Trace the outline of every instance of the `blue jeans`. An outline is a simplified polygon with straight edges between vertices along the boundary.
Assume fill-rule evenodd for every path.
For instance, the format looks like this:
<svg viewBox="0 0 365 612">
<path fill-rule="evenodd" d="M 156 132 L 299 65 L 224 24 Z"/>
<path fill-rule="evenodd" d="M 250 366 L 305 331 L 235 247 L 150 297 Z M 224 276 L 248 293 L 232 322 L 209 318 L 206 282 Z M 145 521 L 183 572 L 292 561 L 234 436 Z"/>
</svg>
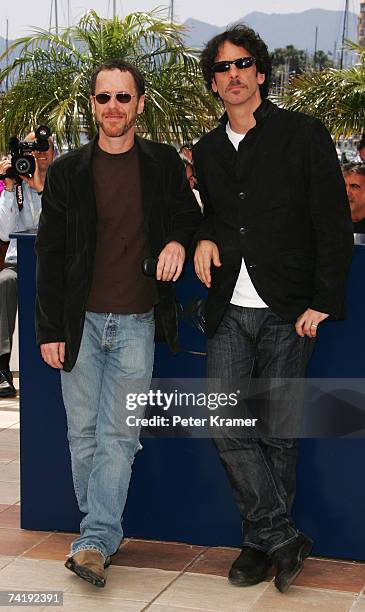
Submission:
<svg viewBox="0 0 365 612">
<path fill-rule="evenodd" d="M 294 497 L 297 453 L 297 439 L 266 436 L 251 438 L 224 431 L 214 441 L 231 484 L 235 500 L 243 520 L 244 545 L 257 548 L 269 554 L 297 537 L 298 533 L 291 519 L 291 509 Z M 298 337 L 293 324 L 282 320 L 268 308 L 248 308 L 229 305 L 215 335 L 207 344 L 207 378 L 220 379 L 226 388 L 234 389 L 237 381 L 255 378 L 268 380 L 277 378 L 286 379 L 304 378 L 306 367 L 314 345 L 314 339 Z M 268 394 L 265 418 L 276 420 L 275 405 Z M 293 394 L 293 401 L 301 402 L 302 398 Z M 297 406 L 293 405 L 293 414 L 298 413 Z"/>
<path fill-rule="evenodd" d="M 125 315 L 87 312 L 79 354 L 74 368 L 68 373 L 61 371 L 62 392 L 66 411 L 74 487 L 79 507 L 84 516 L 80 525 L 80 535 L 71 545 L 71 555 L 83 549 L 97 549 L 105 558 L 117 550 L 123 537 L 121 522 L 128 490 L 134 458 L 139 449 L 139 428 L 126 425 L 126 416 L 131 413 L 126 410 L 125 395 L 130 392 L 145 393 L 149 390 L 152 374 L 154 354 L 154 315 L 152 310 L 146 313 Z M 136 416 L 143 416 L 141 407 L 133 412 Z"/>
</svg>

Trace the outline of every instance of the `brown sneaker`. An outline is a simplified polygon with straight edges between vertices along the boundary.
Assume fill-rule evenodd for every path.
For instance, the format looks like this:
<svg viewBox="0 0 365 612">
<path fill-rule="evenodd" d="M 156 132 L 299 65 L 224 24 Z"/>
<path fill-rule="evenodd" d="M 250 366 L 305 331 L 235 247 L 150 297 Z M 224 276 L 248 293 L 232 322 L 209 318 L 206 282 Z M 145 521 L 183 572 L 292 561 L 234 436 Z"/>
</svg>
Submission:
<svg viewBox="0 0 365 612">
<path fill-rule="evenodd" d="M 98 587 L 104 587 L 106 582 L 106 574 L 105 570 L 110 564 L 110 558 L 109 556 L 104 563 L 103 557 L 99 551 L 92 549 L 85 549 L 87 550 L 82 550 L 76 553 L 71 557 L 68 558 L 65 563 L 65 567 L 77 574 L 81 578 Z"/>
</svg>

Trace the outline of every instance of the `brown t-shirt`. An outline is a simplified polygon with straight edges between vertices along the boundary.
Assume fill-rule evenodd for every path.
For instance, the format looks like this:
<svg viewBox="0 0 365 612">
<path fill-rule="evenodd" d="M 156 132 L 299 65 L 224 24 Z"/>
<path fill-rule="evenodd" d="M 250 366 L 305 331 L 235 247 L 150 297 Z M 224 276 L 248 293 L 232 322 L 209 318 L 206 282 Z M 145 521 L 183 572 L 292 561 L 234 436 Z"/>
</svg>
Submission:
<svg viewBox="0 0 365 612">
<path fill-rule="evenodd" d="M 149 256 L 149 249 L 145 229 L 141 201 L 141 189 L 138 152 L 136 146 L 125 153 L 117 154 L 110 154 L 100 149 L 97 144 L 93 159 L 93 172 L 97 214 L 97 242 L 92 285 L 86 309 L 95 312 L 110 312 L 118 314 L 142 313 L 148 311 L 158 300 L 156 283 L 155 279 L 143 275 L 141 265 L 144 258 Z"/>
</svg>

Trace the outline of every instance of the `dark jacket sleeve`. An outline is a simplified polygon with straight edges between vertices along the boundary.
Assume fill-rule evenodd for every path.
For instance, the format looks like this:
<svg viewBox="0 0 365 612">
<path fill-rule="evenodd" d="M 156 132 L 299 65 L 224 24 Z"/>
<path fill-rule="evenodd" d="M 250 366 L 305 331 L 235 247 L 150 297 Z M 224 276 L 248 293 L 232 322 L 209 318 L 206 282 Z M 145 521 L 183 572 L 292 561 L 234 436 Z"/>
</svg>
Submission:
<svg viewBox="0 0 365 612">
<path fill-rule="evenodd" d="M 170 224 L 170 230 L 165 240 L 165 244 L 172 241 L 176 241 L 180 243 L 188 250 L 194 235 L 201 222 L 202 218 L 201 210 L 191 189 L 187 180 L 184 165 L 175 149 L 169 146 L 170 158 L 169 195 L 169 208 L 171 217 Z"/>
<path fill-rule="evenodd" d="M 351 261 L 353 248 L 353 233 L 350 210 L 344 181 L 333 142 L 328 131 L 319 120 L 313 119 L 308 130 L 308 139 L 307 176 L 309 183 L 310 212 L 315 232 L 316 240 L 315 292 L 309 308 L 329 314 L 334 318 L 339 318 L 343 317 L 347 273 Z"/>
<path fill-rule="evenodd" d="M 203 219 L 198 230 L 195 235 L 193 240 L 194 246 L 201 240 L 209 240 L 217 243 L 216 235 L 214 229 L 214 212 L 209 197 L 207 186 L 207 182 L 205 178 L 204 167 L 204 151 L 203 153 L 197 144 L 193 150 L 194 168 L 197 178 L 200 196 L 203 208 Z"/>
<path fill-rule="evenodd" d="M 64 309 L 64 271 L 66 228 L 66 213 L 63 199 L 62 186 L 57 178 L 57 165 L 53 164 L 48 170 L 42 198 L 42 209 L 35 247 L 37 259 L 36 276 L 37 293 L 36 300 L 36 338 L 38 344 L 60 341 L 64 341 L 63 313 Z"/>
</svg>

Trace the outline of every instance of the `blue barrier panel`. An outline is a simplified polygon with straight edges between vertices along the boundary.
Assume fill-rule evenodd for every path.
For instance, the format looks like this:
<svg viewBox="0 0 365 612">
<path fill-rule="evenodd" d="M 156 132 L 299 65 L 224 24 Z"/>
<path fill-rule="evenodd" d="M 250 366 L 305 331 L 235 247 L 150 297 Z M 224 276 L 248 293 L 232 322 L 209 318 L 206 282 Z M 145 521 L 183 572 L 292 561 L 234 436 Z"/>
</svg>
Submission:
<svg viewBox="0 0 365 612">
<path fill-rule="evenodd" d="M 240 517 L 234 505 L 230 487 L 210 439 L 173 439 L 149 438 L 143 440 L 144 449 L 136 458 L 124 522 L 124 530 L 127 536 L 211 545 L 241 545 Z M 73 490 L 66 432 L 66 421 L 60 389 L 59 373 L 44 365 L 35 344 L 34 325 L 35 273 L 34 234 L 18 235 L 20 376 L 21 382 L 21 525 L 24 529 L 77 531 L 80 517 Z M 298 526 L 315 539 L 314 554 L 344 558 L 365 559 L 365 532 L 363 525 L 365 490 L 362 485 L 365 444 L 363 439 L 331 439 L 301 439 L 295 518 Z M 365 328 L 362 315 L 365 307 L 365 290 L 363 281 L 365 268 L 365 247 L 357 245 L 349 280 L 347 321 L 329 322 L 321 326 L 316 348 L 309 369 L 309 376 L 316 378 L 365 378 Z M 168 378 L 197 378 L 205 376 L 204 337 L 198 329 L 199 321 L 194 318 L 198 301 L 206 294 L 188 265 L 184 276 L 177 284 L 177 297 L 179 303 L 182 353 L 173 357 L 163 343 L 157 343 L 154 376 Z"/>
</svg>

